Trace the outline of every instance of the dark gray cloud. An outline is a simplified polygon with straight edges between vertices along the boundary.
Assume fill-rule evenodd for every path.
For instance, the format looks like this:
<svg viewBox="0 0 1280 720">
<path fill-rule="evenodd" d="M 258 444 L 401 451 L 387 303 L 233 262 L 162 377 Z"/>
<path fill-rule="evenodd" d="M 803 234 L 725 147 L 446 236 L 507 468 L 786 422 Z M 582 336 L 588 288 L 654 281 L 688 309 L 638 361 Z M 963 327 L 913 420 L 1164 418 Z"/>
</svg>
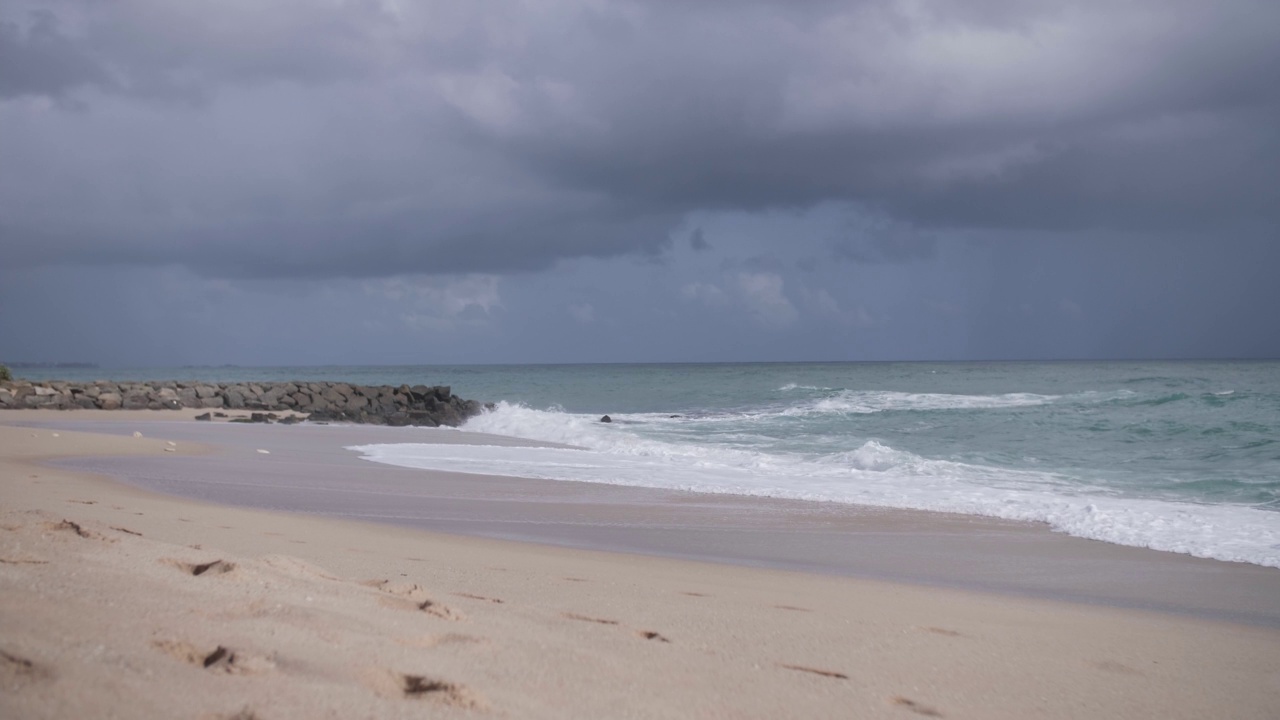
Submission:
<svg viewBox="0 0 1280 720">
<path fill-rule="evenodd" d="M 697 227 L 690 235 L 688 240 L 690 248 L 698 252 L 704 252 L 712 249 L 710 244 L 706 239 L 702 227 Z"/>
<path fill-rule="evenodd" d="M 1280 61 L 1280 7 L 1273 2 L 975 3 L 934 7 L 890 2 L 568 3 L 538 8 L 502 3 L 280 2 L 62 1 L 17 3 L 0 14 L 4 167 L 0 172 L 6 244 L 19 263 L 179 263 L 210 275 L 373 276 L 392 272 L 532 271 L 568 257 L 660 252 L 688 212 L 761 211 L 843 202 L 915 233 L 856 237 L 840 251 L 852 259 L 906 259 L 928 253 L 929 233 L 971 229 L 1190 231 L 1274 227 L 1280 218 L 1280 88 L 1270 76 Z M 39 97 L 76 99 L 79 110 L 41 105 Z"/>
<path fill-rule="evenodd" d="M 80 86 L 106 83 L 107 75 L 81 48 L 61 31 L 57 16 L 48 9 L 31 10 L 25 23 L 0 20 L 0 66 L 5 69 L 0 75 L 0 98 L 27 95 L 59 97 Z"/>
<path fill-rule="evenodd" d="M 894 221 L 882 216 L 860 214 L 849 217 L 840 236 L 833 240 L 834 258 L 862 263 L 907 262 L 935 257 L 939 240 L 938 233 L 920 229 L 908 223 Z"/>
<path fill-rule="evenodd" d="M 543 3 L 368 0 L 9 0 L 0 11 L 0 338 L 20 338 L 30 357 L 169 362 L 291 362 L 305 346 L 307 362 L 871 358 L 1280 354 L 1273 269 L 1280 244 L 1280 5 L 1272 0 L 974 1 L 964 3 L 604 0 Z M 347 340 L 312 343 L 335 326 Z"/>
</svg>

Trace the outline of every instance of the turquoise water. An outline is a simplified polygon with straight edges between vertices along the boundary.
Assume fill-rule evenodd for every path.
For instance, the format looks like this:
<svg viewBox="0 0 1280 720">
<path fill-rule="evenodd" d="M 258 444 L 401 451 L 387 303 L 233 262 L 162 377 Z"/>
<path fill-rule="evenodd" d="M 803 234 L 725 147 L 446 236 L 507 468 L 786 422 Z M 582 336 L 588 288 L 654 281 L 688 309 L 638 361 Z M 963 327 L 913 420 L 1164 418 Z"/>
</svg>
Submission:
<svg viewBox="0 0 1280 720">
<path fill-rule="evenodd" d="M 498 410 L 473 420 L 464 428 L 574 444 L 586 449 L 556 452 L 457 446 L 379 446 L 363 450 L 371 459 L 418 467 L 951 511 L 1046 522 L 1060 530 L 1084 537 L 1280 567 L 1280 362 L 1030 362 L 1026 363 L 869 363 L 161 369 L 49 371 L 64 378 L 250 380 L 329 379 L 371 384 L 449 384 L 462 397 L 499 402 Z M 607 412 L 616 422 L 597 422 Z"/>
</svg>

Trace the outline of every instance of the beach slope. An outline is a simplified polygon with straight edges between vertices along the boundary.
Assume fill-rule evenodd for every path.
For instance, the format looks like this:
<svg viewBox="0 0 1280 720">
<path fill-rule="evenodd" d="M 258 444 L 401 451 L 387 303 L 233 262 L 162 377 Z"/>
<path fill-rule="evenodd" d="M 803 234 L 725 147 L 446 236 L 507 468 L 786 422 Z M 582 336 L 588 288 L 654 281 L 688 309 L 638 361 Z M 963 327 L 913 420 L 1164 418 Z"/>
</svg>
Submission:
<svg viewBox="0 0 1280 720">
<path fill-rule="evenodd" d="M 228 507 L 169 497 L 43 464 L 52 457 L 218 453 L 216 444 L 43 429 L 0 426 L 0 717 L 299 718 L 326 717 L 624 717 L 1271 718 L 1280 716 L 1280 631 L 1172 615 L 856 579 L 433 534 L 414 529 Z"/>
</svg>

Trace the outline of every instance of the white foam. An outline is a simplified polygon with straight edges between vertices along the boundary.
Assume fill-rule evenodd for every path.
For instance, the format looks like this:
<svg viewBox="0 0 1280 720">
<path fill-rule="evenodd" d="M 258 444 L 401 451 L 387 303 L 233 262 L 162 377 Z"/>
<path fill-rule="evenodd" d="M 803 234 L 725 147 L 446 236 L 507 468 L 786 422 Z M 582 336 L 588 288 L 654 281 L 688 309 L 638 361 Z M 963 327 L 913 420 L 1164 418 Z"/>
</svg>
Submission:
<svg viewBox="0 0 1280 720">
<path fill-rule="evenodd" d="M 891 411 L 956 410 L 1009 408 L 1043 405 L 1057 400 L 1058 396 L 1018 393 L 991 395 L 967 395 L 924 393 L 911 393 L 888 391 L 843 391 L 834 396 L 818 400 L 809 405 L 802 405 L 790 410 L 789 414 L 826 413 L 853 413 L 862 414 Z"/>
<path fill-rule="evenodd" d="M 1024 471 L 924 458 L 869 439 L 853 450 L 816 457 L 761 452 L 750 448 L 645 438 L 619 424 L 600 424 L 594 417 L 536 410 L 507 403 L 468 422 L 464 429 L 575 445 L 584 449 L 530 448 L 432 444 L 389 444 L 354 447 L 367 459 L 403 467 L 773 497 L 953 512 L 1041 522 L 1078 537 L 1280 568 L 1280 513 L 1227 505 L 1205 505 L 1108 496 L 1073 479 L 1051 473 Z M 669 421 L 663 416 L 638 415 L 617 417 L 657 423 Z"/>
</svg>

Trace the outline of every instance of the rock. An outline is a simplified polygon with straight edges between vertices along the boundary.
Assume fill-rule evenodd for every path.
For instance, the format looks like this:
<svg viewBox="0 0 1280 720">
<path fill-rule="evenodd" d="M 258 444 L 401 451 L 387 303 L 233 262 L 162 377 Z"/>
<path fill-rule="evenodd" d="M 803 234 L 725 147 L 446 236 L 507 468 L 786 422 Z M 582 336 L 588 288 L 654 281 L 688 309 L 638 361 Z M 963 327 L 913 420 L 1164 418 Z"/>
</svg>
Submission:
<svg viewBox="0 0 1280 720">
<path fill-rule="evenodd" d="M 212 419 L 211 413 L 207 412 L 200 415 L 195 416 L 195 421 L 211 421 Z"/>
<path fill-rule="evenodd" d="M 437 427 L 438 425 L 437 421 L 433 418 L 429 412 L 425 411 L 410 411 L 408 414 L 410 423 L 416 426 Z"/>
<path fill-rule="evenodd" d="M 455 427 L 461 424 L 466 419 L 452 405 L 442 405 L 435 413 L 435 420 L 441 425 Z"/>
<path fill-rule="evenodd" d="M 600 418 L 599 422 L 604 423 L 611 423 L 613 422 L 610 416 L 606 414 Z"/>
<path fill-rule="evenodd" d="M 335 414 L 327 410 L 317 410 L 309 413 L 308 420 L 316 422 L 324 422 L 335 421 L 339 419 Z"/>
<path fill-rule="evenodd" d="M 128 394 L 124 397 L 122 407 L 125 409 L 147 409 L 148 405 L 151 401 L 145 393 L 135 392 Z"/>
<path fill-rule="evenodd" d="M 272 411 L 291 411 L 310 416 L 309 420 L 389 425 L 456 426 L 494 406 L 456 397 L 449 386 L 404 385 L 363 386 L 334 382 L 245 383 L 154 382 L 148 383 L 96 381 L 88 384 L 56 381 L 34 383 L 22 381 L 4 384 L 0 389 L 0 408 L 39 407 L 65 409 L 87 408 L 116 409 L 170 409 L 186 407 L 210 409 L 199 417 L 206 420 L 227 416 L 218 409 L 257 410 L 243 422 L 271 422 L 280 419 Z M 290 425 L 304 418 L 288 419 Z"/>
<path fill-rule="evenodd" d="M 38 394 L 33 393 L 22 397 L 22 406 L 28 408 L 46 407 L 55 404 L 56 395 Z"/>
</svg>

